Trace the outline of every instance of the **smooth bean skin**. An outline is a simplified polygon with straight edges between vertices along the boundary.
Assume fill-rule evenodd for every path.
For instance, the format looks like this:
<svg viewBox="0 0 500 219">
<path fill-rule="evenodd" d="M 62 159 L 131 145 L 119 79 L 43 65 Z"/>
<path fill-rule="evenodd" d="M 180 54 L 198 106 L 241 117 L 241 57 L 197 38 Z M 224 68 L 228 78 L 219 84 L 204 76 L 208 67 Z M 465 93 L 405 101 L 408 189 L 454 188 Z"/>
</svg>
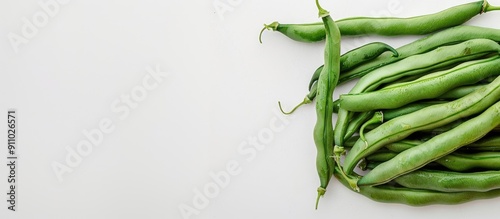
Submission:
<svg viewBox="0 0 500 219">
<path fill-rule="evenodd" d="M 466 191 L 483 192 L 500 189 L 500 171 L 487 171 L 467 173 L 454 172 L 450 171 L 426 170 L 417 170 L 401 176 L 394 179 L 395 182 L 407 188 L 422 189 L 445 192 L 462 192 Z"/>
<path fill-rule="evenodd" d="M 463 172 L 472 170 L 477 169 L 500 170 L 500 152 L 480 152 L 478 153 L 467 154 L 461 153 L 453 153 L 446 156 L 440 159 L 436 160 L 436 162 L 450 170 L 459 172 Z"/>
<path fill-rule="evenodd" d="M 449 154 L 463 146 L 467 145 L 480 139 L 495 127 L 500 124 L 500 102 L 497 102 L 479 115 L 463 123 L 459 126 L 449 131 L 432 138 L 424 143 L 404 151 L 400 153 L 395 157 L 388 161 L 382 163 L 361 178 L 358 182 L 358 186 L 371 186 L 383 184 L 392 180 L 397 177 L 410 172 L 424 166 L 429 163 Z"/>
<path fill-rule="evenodd" d="M 485 170 L 500 170 L 500 152 L 485 152 L 466 154 L 458 152 L 454 152 L 434 161 L 435 163 L 440 165 L 451 171 L 463 172 L 480 169 Z M 367 162 L 385 162 L 397 156 L 399 153 L 388 150 L 380 150 L 375 153 L 370 155 L 365 158 Z"/>
<path fill-rule="evenodd" d="M 366 142 L 359 140 L 357 141 L 345 158 L 343 170 L 347 173 L 352 173 L 353 169 L 361 159 L 373 153 L 388 144 L 402 140 L 411 134 L 421 130 L 426 130 L 433 129 L 452 122 L 481 112 L 497 102 L 500 98 L 500 77 L 490 84 L 464 97 L 457 100 L 441 104 L 430 106 L 406 115 L 401 116 L 386 122 L 366 134 Z M 461 124 L 462 126 L 470 120 Z"/>
<path fill-rule="evenodd" d="M 419 206 L 436 205 L 434 204 L 452 205 L 459 204 L 476 200 L 496 198 L 500 196 L 500 189 L 483 192 L 452 192 L 454 193 L 434 191 L 423 189 L 414 189 L 402 187 L 398 187 L 387 185 L 382 185 L 380 186 L 360 186 L 359 194 L 377 202 L 401 204 L 418 207 Z M 348 183 L 340 174 L 340 170 L 335 170 L 335 176 L 346 188 L 351 189 L 350 185 Z"/>
<path fill-rule="evenodd" d="M 337 84 L 340 72 L 340 31 L 328 12 L 320 7 L 318 0 L 315 0 L 320 13 L 319 14 L 324 24 L 326 32 L 326 43 L 324 51 L 324 67 L 320 75 L 318 82 L 318 89 L 316 107 L 317 120 L 313 132 L 313 136 L 317 151 L 316 162 L 316 166 L 320 181 L 320 185 L 317 191 L 318 195 L 316 203 L 316 209 L 318 206 L 319 198 L 325 194 L 326 189 L 333 174 L 335 163 L 332 157 L 334 156 L 333 149 L 333 123 L 332 119 L 333 111 L 333 92 Z"/>
<path fill-rule="evenodd" d="M 392 151 L 386 150 L 380 150 L 375 153 L 370 155 L 365 158 L 367 162 L 384 162 L 389 160 L 397 156 L 397 153 Z"/>
<path fill-rule="evenodd" d="M 465 146 L 458 151 L 466 151 L 467 153 L 480 152 L 500 152 L 500 136 L 495 135 L 491 133 L 475 142 Z M 395 142 L 385 145 L 385 148 L 391 151 L 398 153 L 426 142 L 421 140 L 409 140 L 405 139 L 397 142 Z"/>
<path fill-rule="evenodd" d="M 414 81 L 393 85 L 377 91 L 355 94 L 340 95 L 340 107 L 346 110 L 356 112 L 361 112 L 373 110 L 392 109 L 400 107 L 415 101 L 439 97 L 443 94 L 457 87 L 475 83 L 487 77 L 500 74 L 500 57 L 496 56 L 491 58 L 463 63 L 451 69 L 426 75 Z"/>
<path fill-rule="evenodd" d="M 406 105 L 396 109 L 393 109 L 383 110 L 384 121 L 388 121 L 393 119 L 422 109 L 433 105 L 447 103 L 443 101 L 425 101 L 423 102 L 417 102 L 409 104 Z"/>
<path fill-rule="evenodd" d="M 485 1 L 478 1 L 455 6 L 436 13 L 406 18 L 388 17 L 355 17 L 337 20 L 336 22 L 343 36 L 354 35 L 363 35 L 372 34 L 389 36 L 406 35 L 422 35 L 431 33 L 443 29 L 462 24 L 479 14 L 499 9 L 490 5 Z M 322 23 L 296 24 L 281 24 L 278 22 L 274 22 L 268 25 L 265 25 L 264 29 L 277 31 L 294 40 L 301 42 L 316 42 L 325 39 L 325 31 Z"/>
<path fill-rule="evenodd" d="M 431 33 L 446 28 L 462 24 L 479 14 L 485 13 L 488 3 L 485 1 L 478 1 L 452 7 L 442 11 L 432 14 L 407 18 L 382 18 L 375 20 L 372 18 L 364 17 L 350 18 L 339 20 L 339 27 L 342 31 L 342 35 L 363 35 L 376 33 L 376 34 L 389 36 L 406 35 L 421 35 Z"/>
<path fill-rule="evenodd" d="M 457 99 L 462 97 L 473 92 L 478 89 L 486 85 L 482 84 L 477 84 L 475 85 L 471 85 L 459 87 L 455 89 L 449 91 L 438 97 L 438 99 Z"/>
<path fill-rule="evenodd" d="M 463 149 L 473 151 L 500 151 L 500 135 L 492 134 L 490 135 L 492 136 L 487 136 L 481 139 L 473 144 L 469 145 Z"/>
</svg>

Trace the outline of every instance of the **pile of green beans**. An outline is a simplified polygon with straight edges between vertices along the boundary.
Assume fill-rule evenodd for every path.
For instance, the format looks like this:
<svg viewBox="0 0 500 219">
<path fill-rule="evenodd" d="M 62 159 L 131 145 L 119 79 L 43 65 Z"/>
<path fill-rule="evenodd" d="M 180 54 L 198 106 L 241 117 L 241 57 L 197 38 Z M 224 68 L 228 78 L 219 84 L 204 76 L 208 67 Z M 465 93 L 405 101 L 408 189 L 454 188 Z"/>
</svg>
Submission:
<svg viewBox="0 0 500 219">
<path fill-rule="evenodd" d="M 500 9 L 483 0 L 455 6 L 436 13 L 407 18 L 383 17 L 354 17 L 334 21 L 326 10 L 315 0 L 321 22 L 302 24 L 282 24 L 275 22 L 265 26 L 260 33 L 259 40 L 266 29 L 277 31 L 296 41 L 312 43 L 324 40 L 324 64 L 315 70 L 308 85 L 309 92 L 301 103 L 289 112 L 283 110 L 280 101 L 279 106 L 284 114 L 291 114 L 301 106 L 315 101 L 316 123 L 313 129 L 313 138 L 316 149 L 316 167 L 320 184 L 317 190 L 316 206 L 333 178 L 349 189 L 376 201 L 417 206 L 436 204 L 458 204 L 480 199 L 500 197 L 500 29 L 462 25 L 467 21 L 480 14 Z M 390 36 L 407 35 L 427 35 L 398 48 L 393 48 L 386 42 L 373 42 L 363 45 L 344 54 L 340 54 L 341 38 L 351 35 L 374 35 Z M 337 86 L 354 79 L 358 80 L 348 93 L 341 94 L 336 101 L 333 94 Z"/>
</svg>

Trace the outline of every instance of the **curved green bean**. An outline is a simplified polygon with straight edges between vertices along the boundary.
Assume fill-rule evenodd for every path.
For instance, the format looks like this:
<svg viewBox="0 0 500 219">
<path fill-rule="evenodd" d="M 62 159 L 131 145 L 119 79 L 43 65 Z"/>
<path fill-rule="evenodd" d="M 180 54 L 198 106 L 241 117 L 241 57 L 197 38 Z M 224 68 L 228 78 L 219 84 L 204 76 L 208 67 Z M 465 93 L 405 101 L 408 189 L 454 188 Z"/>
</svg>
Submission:
<svg viewBox="0 0 500 219">
<path fill-rule="evenodd" d="M 500 9 L 491 5 L 486 1 L 478 1 L 455 6 L 436 13 L 413 17 L 406 18 L 386 17 L 355 17 L 338 20 L 337 23 L 342 36 L 351 35 L 361 35 L 372 34 L 392 36 L 399 35 L 421 35 L 431 33 L 446 28 L 462 24 L 479 14 Z M 259 40 L 262 44 L 262 34 L 265 29 L 270 30 L 277 31 L 294 40 L 302 42 L 316 42 L 325 39 L 325 30 L 321 23 L 299 24 L 281 24 L 277 21 L 270 24 L 265 24 L 259 36 Z"/>
<path fill-rule="evenodd" d="M 466 191 L 485 192 L 497 189 L 500 189 L 500 171 L 487 171 L 467 173 L 463 173 L 448 171 L 429 170 L 417 170 L 393 179 L 396 183 L 407 188 L 422 189 L 445 192 L 462 192 Z"/>
<path fill-rule="evenodd" d="M 478 89 L 485 86 L 485 84 L 473 84 L 475 85 L 470 85 L 459 87 L 455 89 L 449 91 L 438 97 L 438 99 L 457 99 L 462 97 L 468 94 L 473 92 Z"/>
<path fill-rule="evenodd" d="M 461 172 L 468 171 L 476 169 L 500 170 L 500 152 L 480 152 L 478 153 L 453 153 L 435 161 L 436 162 L 450 170 Z"/>
<path fill-rule="evenodd" d="M 332 157 L 334 156 L 333 145 L 333 124 L 332 120 L 333 110 L 333 92 L 338 81 L 340 70 L 340 33 L 336 24 L 331 17 L 329 12 L 323 9 L 319 4 L 318 0 L 315 1 L 319 12 L 319 16 L 322 20 L 324 24 L 326 32 L 326 43 L 324 53 L 324 68 L 321 73 L 318 82 L 318 89 L 316 107 L 317 120 L 313 132 L 314 141 L 317 149 L 316 164 L 317 169 L 320 180 L 320 185 L 317 190 L 318 194 L 316 202 L 316 209 L 318 206 L 319 198 L 325 194 L 326 189 L 333 174 L 335 163 Z"/>
</svg>

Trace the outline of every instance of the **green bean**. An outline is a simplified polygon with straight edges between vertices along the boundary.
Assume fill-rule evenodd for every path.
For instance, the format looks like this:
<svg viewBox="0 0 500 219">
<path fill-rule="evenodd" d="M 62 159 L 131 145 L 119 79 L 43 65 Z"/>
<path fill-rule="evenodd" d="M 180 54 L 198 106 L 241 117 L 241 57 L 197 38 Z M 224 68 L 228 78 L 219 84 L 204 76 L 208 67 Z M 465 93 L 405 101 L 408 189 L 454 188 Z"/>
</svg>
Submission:
<svg viewBox="0 0 500 219">
<path fill-rule="evenodd" d="M 319 16 L 322 20 L 324 24 L 326 32 L 326 43 L 324 53 L 324 68 L 321 73 L 318 82 L 318 89 L 316 107 L 317 120 L 314 129 L 313 137 L 317 150 L 316 165 L 320 181 L 316 203 L 316 209 L 318 206 L 319 198 L 325 194 L 326 189 L 333 174 L 335 163 L 332 157 L 334 156 L 333 145 L 333 124 L 332 120 L 333 108 L 333 92 L 338 81 L 340 70 L 340 33 L 336 24 L 331 17 L 329 12 L 323 9 L 317 0 L 315 1 L 319 12 Z"/>
<path fill-rule="evenodd" d="M 472 18 L 476 15 L 499 9 L 500 8 L 492 6 L 486 1 L 480 1 L 454 6 L 436 13 L 413 17 L 406 18 L 384 17 L 377 18 L 375 17 L 354 17 L 339 20 L 336 22 L 343 36 L 350 35 L 357 35 L 374 34 L 391 36 L 400 35 L 421 35 L 431 33 L 443 29 L 464 23 Z M 281 24 L 277 21 L 270 24 L 265 24 L 259 36 L 259 40 L 262 44 L 262 34 L 265 29 L 270 30 L 277 31 L 294 40 L 302 42 L 316 42 L 324 39 L 325 35 L 325 30 L 321 23 L 299 24 Z"/>
<path fill-rule="evenodd" d="M 446 103 L 446 101 L 420 101 L 422 102 L 417 102 L 406 105 L 396 109 L 392 109 L 382 110 L 381 113 L 383 117 L 382 121 L 388 121 L 401 116 L 417 111 L 426 107 L 438 104 Z M 362 121 L 367 121 L 368 119 L 367 117 L 373 116 L 374 111 L 366 111 L 368 112 L 357 113 L 354 117 L 349 123 L 346 135 L 346 139 L 353 134 L 360 128 L 362 124 L 356 124 L 358 123 L 362 123 Z M 368 124 L 364 129 L 372 130 L 379 125 Z"/>
<path fill-rule="evenodd" d="M 407 188 L 420 189 L 425 189 L 444 192 L 462 192 L 466 191 L 485 192 L 497 189 L 500 189 L 500 171 L 489 171 L 466 173 L 461 173 L 449 171 L 423 170 L 417 170 L 398 177 L 394 179 L 395 182 Z"/>
<path fill-rule="evenodd" d="M 375 58 L 388 51 L 392 53 L 392 56 L 397 57 L 398 53 L 396 49 L 385 43 L 379 42 L 372 42 L 359 47 L 349 51 L 342 55 L 340 61 L 340 70 L 341 72 L 349 70 L 359 65 Z"/>
<path fill-rule="evenodd" d="M 350 18 L 339 20 L 339 27 L 342 31 L 342 35 L 362 35 L 375 33 L 381 35 L 391 36 L 402 35 L 421 35 L 431 33 L 446 28 L 462 24 L 469 20 L 475 16 L 492 10 L 498 10 L 500 8 L 489 5 L 487 1 L 479 1 L 460 5 L 432 14 L 407 18 L 381 18 L 375 21 L 371 18 L 366 17 Z"/>
<path fill-rule="evenodd" d="M 415 101 L 438 97 L 443 94 L 452 89 L 464 85 L 473 84 L 487 77 L 500 74 L 500 56 L 495 56 L 490 58 L 463 63 L 451 69 L 430 74 L 424 76 L 415 81 L 393 85 L 377 91 L 355 94 L 341 95 L 340 100 L 340 107 L 346 110 L 356 112 L 361 112 L 373 110 L 388 109 L 394 109 Z"/>
<path fill-rule="evenodd" d="M 366 122 L 366 123 L 362 125 L 359 131 L 360 139 L 365 142 L 365 145 L 369 145 L 368 144 L 364 135 L 364 129 L 369 125 L 375 124 L 382 123 L 384 122 L 384 118 L 383 113 L 379 111 L 380 112 L 375 112 L 372 118 Z"/>
<path fill-rule="evenodd" d="M 341 72 L 347 71 L 359 65 L 367 62 L 376 58 L 385 52 L 389 51 L 394 55 L 391 55 L 395 57 L 399 56 L 397 50 L 390 46 L 384 43 L 380 42 L 373 42 L 359 47 L 352 50 L 346 53 L 341 56 L 341 67 L 340 65 Z M 312 77 L 309 84 L 309 91 L 313 83 L 318 80 L 319 73 L 324 66 L 320 66 L 315 72 Z"/>
<path fill-rule="evenodd" d="M 438 97 L 438 99 L 457 99 L 475 91 L 476 90 L 486 85 L 482 84 L 476 84 L 474 85 L 470 85 L 459 87 L 455 89 L 449 91 Z"/>
<path fill-rule="evenodd" d="M 401 140 L 413 133 L 421 130 L 432 129 L 449 123 L 481 112 L 496 102 L 500 99 L 500 76 L 492 83 L 460 99 L 442 104 L 430 106 L 409 114 L 401 116 L 386 122 L 369 132 L 365 135 L 368 146 L 366 146 L 364 141 L 358 140 L 345 158 L 344 163 L 344 172 L 351 173 L 357 163 L 363 158 L 374 152 L 387 144 Z M 470 120 L 459 125 L 462 126 L 470 121 Z"/>
<path fill-rule="evenodd" d="M 384 147 L 391 151 L 397 153 L 399 153 L 408 149 L 424 143 L 424 141 L 418 140 L 400 140 L 402 141 L 393 142 L 386 145 Z M 385 161 L 387 161 L 386 159 Z"/>
<path fill-rule="evenodd" d="M 453 205 L 481 199 L 488 199 L 495 198 L 500 196 L 500 189 L 483 192 L 454 192 L 450 193 L 446 192 L 433 191 L 425 189 L 414 189 L 402 187 L 398 187 L 389 185 L 383 185 L 379 186 L 360 186 L 359 195 L 360 194 L 374 201 L 386 203 L 396 203 L 414 206 L 423 206 L 437 204 Z M 341 170 L 335 170 L 335 176 L 342 184 L 348 188 L 350 188 L 350 186 L 346 180 L 340 175 Z"/>
<path fill-rule="evenodd" d="M 380 42 L 373 42 L 354 49 L 344 54 L 340 58 L 340 71 L 345 71 L 365 62 L 371 60 L 375 58 L 381 54 L 387 51 L 391 51 L 393 54 L 393 56 L 397 56 L 398 54 L 396 50 L 390 46 L 384 43 Z M 320 68 L 316 69 L 312 77 L 308 88 L 310 91 L 303 100 L 303 101 L 296 106 L 289 112 L 284 112 L 280 102 L 278 102 L 279 107 L 282 112 L 287 115 L 291 114 L 303 105 L 308 104 L 312 102 L 316 96 L 317 90 L 317 81 L 323 69 L 323 64 Z"/>
<path fill-rule="evenodd" d="M 368 156 L 365 159 L 370 162 L 384 162 L 389 160 L 395 157 L 398 153 L 388 150 L 380 150 Z"/>
<path fill-rule="evenodd" d="M 488 54 L 500 52 L 500 45 L 493 41 L 486 39 L 474 39 L 459 44 L 441 47 L 426 53 L 412 56 L 398 62 L 377 69 L 362 77 L 351 90 L 348 94 L 357 94 L 374 90 L 383 84 L 392 82 L 405 76 L 416 75 L 422 74 L 437 68 L 439 68 L 468 60 L 473 60 Z M 345 136 L 349 116 L 348 108 L 343 107 L 342 99 L 335 128 L 335 144 L 341 146 L 343 142 L 343 136 Z M 370 104 L 375 101 L 369 100 Z M 363 105 L 368 104 L 363 102 Z M 347 95 L 342 95 L 342 97 Z"/>
<path fill-rule="evenodd" d="M 375 112 L 372 111 L 368 111 L 370 112 L 361 113 L 355 116 L 354 117 L 349 123 L 347 129 L 346 134 L 344 137 L 344 139 L 348 139 L 357 132 L 362 125 L 371 118 L 372 118 Z"/>
<path fill-rule="evenodd" d="M 388 182 L 397 177 L 412 171 L 455 151 L 461 147 L 469 144 L 478 140 L 484 136 L 495 127 L 500 125 L 500 102 L 497 102 L 479 115 L 465 122 L 459 126 L 449 131 L 435 137 L 422 144 L 399 153 L 396 157 L 377 166 L 358 181 L 358 185 L 367 185 L 371 186 L 378 185 Z"/>
<path fill-rule="evenodd" d="M 500 152 L 480 152 L 478 153 L 466 153 L 468 154 L 460 153 L 453 153 L 446 156 L 440 159 L 436 160 L 436 162 L 449 169 L 454 171 L 461 172 L 468 171 L 476 169 L 500 170 Z"/>
<path fill-rule="evenodd" d="M 486 136 L 475 142 L 462 147 L 459 151 L 468 151 L 468 152 L 472 151 L 476 152 L 487 151 L 493 151 L 500 152 L 500 136 L 495 135 L 490 133 Z M 385 148 L 391 151 L 398 153 L 426 142 L 421 140 L 412 140 L 407 139 L 385 145 Z"/>
<path fill-rule="evenodd" d="M 475 151 L 500 151 L 500 136 L 498 135 L 490 135 L 492 136 L 487 136 L 481 139 L 473 144 L 469 145 L 464 148 L 464 150 Z"/>
<path fill-rule="evenodd" d="M 492 40 L 486 39 L 473 39 L 457 44 L 447 46 L 443 46 L 423 54 L 414 55 L 398 62 L 375 70 L 364 76 L 352 89 L 349 93 L 353 94 L 371 91 L 374 90 L 383 84 L 387 84 L 405 76 L 420 75 L 427 73 L 431 70 L 477 59 L 489 54 L 500 54 L 500 45 Z M 384 88 L 390 87 L 390 85 Z"/>
<path fill-rule="evenodd" d="M 500 170 L 500 152 L 484 152 L 468 154 L 454 152 L 436 160 L 434 162 L 446 168 L 451 171 L 462 172 L 468 171 L 476 169 Z M 384 162 L 396 157 L 399 153 L 388 150 L 380 150 L 375 153 L 370 155 L 365 158 L 367 162 Z"/>
<path fill-rule="evenodd" d="M 433 105 L 445 103 L 444 101 L 420 101 L 422 102 L 417 102 L 409 104 L 406 105 L 399 108 L 383 110 L 384 121 L 388 121 L 398 117 L 401 116 L 408 114 Z"/>
<path fill-rule="evenodd" d="M 499 42 L 500 40 L 500 29 L 489 28 L 473 26 L 456 26 L 433 34 L 405 45 L 397 49 L 399 56 L 397 57 L 393 57 L 388 54 L 383 54 L 371 61 L 363 64 L 349 71 L 342 73 L 339 79 L 339 84 L 342 84 L 353 79 L 361 77 L 380 67 L 399 61 L 403 59 L 417 54 L 421 54 L 435 49 L 442 46 L 454 44 L 473 39 L 477 39 L 481 38 L 488 39 Z"/>
</svg>

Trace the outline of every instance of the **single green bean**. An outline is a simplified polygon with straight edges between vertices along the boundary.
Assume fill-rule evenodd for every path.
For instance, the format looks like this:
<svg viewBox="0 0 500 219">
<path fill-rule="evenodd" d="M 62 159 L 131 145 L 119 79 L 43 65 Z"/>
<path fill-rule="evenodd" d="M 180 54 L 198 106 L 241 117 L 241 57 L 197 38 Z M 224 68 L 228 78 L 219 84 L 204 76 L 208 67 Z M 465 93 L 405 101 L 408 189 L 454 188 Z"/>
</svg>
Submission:
<svg viewBox="0 0 500 219">
<path fill-rule="evenodd" d="M 445 192 L 462 192 L 466 191 L 483 192 L 500 189 L 500 171 L 487 171 L 467 173 L 463 173 L 448 171 L 429 170 L 425 169 L 426 170 L 417 170 L 393 179 L 396 183 L 407 188 L 418 189 L 422 189 Z"/>
<path fill-rule="evenodd" d="M 500 152 L 488 152 L 470 153 L 466 153 L 468 154 L 456 152 L 448 155 L 442 158 L 435 161 L 450 170 L 460 172 L 468 171 L 476 169 L 496 170 L 500 170 Z"/>
<path fill-rule="evenodd" d="M 467 151 L 468 153 L 473 152 L 480 152 L 491 151 L 500 152 L 500 136 L 491 133 L 486 136 L 475 142 L 465 146 L 458 150 L 461 151 Z M 426 142 L 422 140 L 412 140 L 407 139 L 385 145 L 385 148 L 389 150 L 398 153 Z"/>
<path fill-rule="evenodd" d="M 500 152 L 490 152 L 470 153 L 466 153 L 454 152 L 445 156 L 434 161 L 435 163 L 440 165 L 445 168 L 452 171 L 461 172 L 469 171 L 477 169 L 494 170 L 500 170 Z M 367 162 L 385 162 L 397 156 L 401 152 L 396 152 L 389 150 L 380 150 L 375 153 L 370 155 L 365 158 Z M 411 148 L 415 146 L 409 147 Z"/>
<path fill-rule="evenodd" d="M 449 91 L 438 97 L 438 99 L 457 99 L 462 97 L 468 94 L 473 92 L 478 89 L 486 85 L 482 84 L 476 84 L 474 85 L 470 85 L 459 87 L 455 89 Z"/>
<path fill-rule="evenodd" d="M 354 17 L 339 20 L 336 22 L 343 36 L 350 35 L 360 35 L 373 34 L 390 36 L 401 35 L 421 35 L 431 33 L 443 29 L 462 24 L 479 14 L 500 9 L 491 5 L 486 1 L 478 1 L 455 6 L 436 13 L 406 18 L 388 17 Z M 316 42 L 325 39 L 325 30 L 321 23 L 297 24 L 281 24 L 277 21 L 270 24 L 265 24 L 259 36 L 259 40 L 262 44 L 262 34 L 265 29 L 270 30 L 277 31 L 294 40 L 302 42 Z"/>
<path fill-rule="evenodd" d="M 500 151 L 500 136 L 497 134 L 490 134 L 490 135 L 483 138 L 473 144 L 469 145 L 462 149 L 472 151 Z"/>
<path fill-rule="evenodd" d="M 315 125 L 313 134 L 314 140 L 317 150 L 316 165 L 321 184 L 317 190 L 318 194 L 316 202 L 316 209 L 318 206 L 319 198 L 325 194 L 326 189 L 333 174 L 335 163 L 332 157 L 334 156 L 333 147 L 333 124 L 332 120 L 333 108 L 333 92 L 337 84 L 340 72 L 340 32 L 336 24 L 331 17 L 329 12 L 323 9 L 317 0 L 315 1 L 319 12 L 319 16 L 323 21 L 326 32 L 326 43 L 324 53 L 324 68 L 321 73 L 318 82 L 318 89 L 316 107 L 317 120 Z"/>
</svg>

